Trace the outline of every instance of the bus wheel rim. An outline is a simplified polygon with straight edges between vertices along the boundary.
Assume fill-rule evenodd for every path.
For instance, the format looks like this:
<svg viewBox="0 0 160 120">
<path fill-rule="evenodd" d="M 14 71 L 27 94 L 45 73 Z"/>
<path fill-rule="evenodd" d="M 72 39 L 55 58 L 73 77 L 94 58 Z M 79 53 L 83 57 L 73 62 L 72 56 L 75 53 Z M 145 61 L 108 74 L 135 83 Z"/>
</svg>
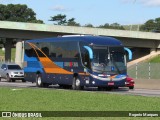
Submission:
<svg viewBox="0 0 160 120">
<path fill-rule="evenodd" d="M 38 77 L 38 85 L 41 85 L 41 77 Z"/>
<path fill-rule="evenodd" d="M 80 84 L 80 80 L 78 79 L 76 79 L 76 86 L 79 86 Z"/>
</svg>

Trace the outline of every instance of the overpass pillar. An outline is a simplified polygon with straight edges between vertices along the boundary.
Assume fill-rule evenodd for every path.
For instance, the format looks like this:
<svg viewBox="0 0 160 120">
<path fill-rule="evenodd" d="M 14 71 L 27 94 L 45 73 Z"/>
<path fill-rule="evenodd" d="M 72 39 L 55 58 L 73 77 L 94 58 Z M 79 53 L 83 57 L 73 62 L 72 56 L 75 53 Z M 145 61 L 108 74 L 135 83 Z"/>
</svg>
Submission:
<svg viewBox="0 0 160 120">
<path fill-rule="evenodd" d="M 14 39 L 10 38 L 6 38 L 5 47 L 5 61 L 7 62 L 11 62 L 11 55 L 12 41 Z"/>
<path fill-rule="evenodd" d="M 150 50 L 150 54 L 152 54 L 156 53 L 156 49 L 155 48 L 151 48 Z"/>
<path fill-rule="evenodd" d="M 19 40 L 16 44 L 16 48 L 15 59 L 15 63 L 21 66 L 22 68 L 22 41 Z"/>
</svg>

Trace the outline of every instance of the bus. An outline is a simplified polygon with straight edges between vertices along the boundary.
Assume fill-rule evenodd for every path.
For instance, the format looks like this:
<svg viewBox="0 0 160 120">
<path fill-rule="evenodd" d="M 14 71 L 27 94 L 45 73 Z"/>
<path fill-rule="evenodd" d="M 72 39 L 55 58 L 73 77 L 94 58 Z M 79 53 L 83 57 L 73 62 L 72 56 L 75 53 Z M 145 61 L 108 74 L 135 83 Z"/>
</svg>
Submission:
<svg viewBox="0 0 160 120">
<path fill-rule="evenodd" d="M 122 87 L 126 87 L 127 71 L 127 67 L 126 52 L 131 60 L 132 55 L 130 50 L 124 47 L 120 41 L 116 39 L 111 37 L 97 36 L 83 36 L 65 36 L 50 38 L 42 39 L 28 40 L 24 42 L 24 80 L 31 82 L 35 82 L 38 87 L 48 87 L 49 85 L 53 85 L 57 84 L 60 86 L 69 86 L 73 88 L 71 89 L 78 90 L 82 89 L 85 87 L 97 87 L 100 89 L 105 88 Z"/>
</svg>

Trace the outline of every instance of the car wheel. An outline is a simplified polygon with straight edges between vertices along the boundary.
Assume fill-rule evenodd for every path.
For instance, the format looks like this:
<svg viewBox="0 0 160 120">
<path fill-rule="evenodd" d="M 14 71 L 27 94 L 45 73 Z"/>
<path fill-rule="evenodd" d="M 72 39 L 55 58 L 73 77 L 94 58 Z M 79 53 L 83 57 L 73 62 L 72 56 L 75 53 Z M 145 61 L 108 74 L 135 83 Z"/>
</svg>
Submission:
<svg viewBox="0 0 160 120">
<path fill-rule="evenodd" d="M 25 79 L 22 79 L 22 82 L 26 82 Z"/>
<path fill-rule="evenodd" d="M 72 89 L 75 90 L 81 90 L 85 87 L 81 86 L 80 85 L 80 79 L 75 77 L 73 79 L 72 85 Z"/>
<path fill-rule="evenodd" d="M 13 82 L 15 82 L 15 79 L 10 80 Z"/>
<path fill-rule="evenodd" d="M 130 86 L 129 89 L 134 89 L 134 86 Z"/>
<path fill-rule="evenodd" d="M 37 74 L 36 81 L 36 86 L 39 87 L 43 87 L 42 78 L 40 74 Z"/>
<path fill-rule="evenodd" d="M 7 73 L 6 78 L 7 82 L 11 82 L 11 79 Z"/>
</svg>

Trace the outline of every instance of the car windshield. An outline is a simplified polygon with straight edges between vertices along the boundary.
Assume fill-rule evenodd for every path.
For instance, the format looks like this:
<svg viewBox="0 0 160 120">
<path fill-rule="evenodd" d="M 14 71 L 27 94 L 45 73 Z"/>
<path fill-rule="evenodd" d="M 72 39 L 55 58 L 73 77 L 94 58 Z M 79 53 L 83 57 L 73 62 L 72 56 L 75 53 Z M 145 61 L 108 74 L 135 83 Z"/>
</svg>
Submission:
<svg viewBox="0 0 160 120">
<path fill-rule="evenodd" d="M 11 70 L 21 70 L 21 67 L 18 65 L 8 65 L 8 69 Z"/>
<path fill-rule="evenodd" d="M 93 48 L 93 53 L 92 68 L 94 72 L 102 73 L 106 72 L 108 74 L 121 74 L 126 72 L 126 69 L 125 56 L 123 47 L 100 47 L 98 48 Z"/>
</svg>

